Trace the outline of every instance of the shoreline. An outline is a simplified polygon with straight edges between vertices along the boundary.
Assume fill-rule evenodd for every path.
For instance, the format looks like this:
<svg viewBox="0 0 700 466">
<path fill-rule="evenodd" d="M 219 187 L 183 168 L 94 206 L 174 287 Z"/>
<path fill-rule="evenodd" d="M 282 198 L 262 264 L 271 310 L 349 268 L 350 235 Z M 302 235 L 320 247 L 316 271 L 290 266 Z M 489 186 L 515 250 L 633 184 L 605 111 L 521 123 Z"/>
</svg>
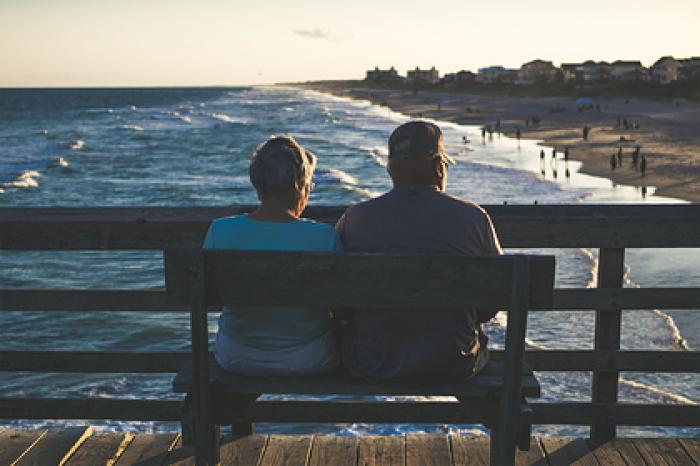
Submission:
<svg viewBox="0 0 700 466">
<path fill-rule="evenodd" d="M 427 118 L 468 125 L 493 126 L 500 120 L 502 134 L 515 138 L 516 127 L 520 128 L 522 139 L 540 140 L 540 145 L 555 149 L 561 154 L 567 146 L 570 150 L 569 160 L 582 162 L 580 173 L 609 179 L 615 184 L 637 187 L 657 187 L 653 195 L 682 199 L 692 203 L 700 203 L 700 103 L 683 102 L 677 106 L 672 102 L 662 102 L 637 99 L 596 99 L 601 111 L 593 109 L 579 112 L 573 97 L 546 97 L 538 98 L 478 95 L 453 92 L 420 91 L 416 93 L 404 90 L 374 89 L 323 82 L 319 83 L 298 83 L 296 87 L 359 100 L 366 100 L 414 118 Z M 631 155 L 636 145 L 641 147 L 640 153 L 647 158 L 647 170 L 644 176 L 632 165 Z M 621 166 L 611 171 L 610 156 L 621 148 L 623 152 L 623 161 Z M 639 123 L 640 129 L 615 128 L 618 118 Z M 582 129 L 585 124 L 591 128 L 587 142 L 582 139 Z M 525 120 L 538 117 L 541 122 L 535 126 L 526 126 Z"/>
</svg>

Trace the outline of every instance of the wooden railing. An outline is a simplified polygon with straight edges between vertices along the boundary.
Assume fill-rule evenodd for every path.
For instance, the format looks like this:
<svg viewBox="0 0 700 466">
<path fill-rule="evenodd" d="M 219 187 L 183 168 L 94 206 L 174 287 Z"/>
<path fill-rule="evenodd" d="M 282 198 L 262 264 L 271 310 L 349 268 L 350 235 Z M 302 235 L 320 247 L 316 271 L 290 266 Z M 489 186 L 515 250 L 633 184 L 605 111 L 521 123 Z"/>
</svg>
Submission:
<svg viewBox="0 0 700 466">
<path fill-rule="evenodd" d="M 504 248 L 599 248 L 598 288 L 556 288 L 553 307 L 558 311 L 595 310 L 595 345 L 593 350 L 529 350 L 526 357 L 534 371 L 589 371 L 593 373 L 592 402 L 533 403 L 534 423 L 590 425 L 594 443 L 615 437 L 616 425 L 700 426 L 700 408 L 696 405 L 636 404 L 617 403 L 619 372 L 700 372 L 700 351 L 620 351 L 621 310 L 651 309 L 700 309 L 700 288 L 622 288 L 625 248 L 700 248 L 700 205 L 542 206 L 485 206 L 491 215 Z M 165 289 L 0 289 L 0 311 L 44 310 L 49 311 L 189 311 L 191 254 L 200 244 L 212 218 L 250 211 L 250 206 L 213 208 L 0 208 L 0 250 L 162 250 L 165 263 Z M 134 352 L 22 351 L 0 350 L 0 371 L 127 373 L 176 373 L 189 352 Z M 94 419 L 179 421 L 181 402 L 164 400 L 0 398 L 0 418 L 25 419 Z M 335 222 L 342 213 L 343 207 L 309 207 L 304 215 L 325 222 Z M 274 400 L 267 402 L 270 422 L 304 422 L 303 410 L 296 417 L 280 419 L 276 412 Z M 414 422 L 429 422 L 435 415 L 428 406 Z"/>
</svg>

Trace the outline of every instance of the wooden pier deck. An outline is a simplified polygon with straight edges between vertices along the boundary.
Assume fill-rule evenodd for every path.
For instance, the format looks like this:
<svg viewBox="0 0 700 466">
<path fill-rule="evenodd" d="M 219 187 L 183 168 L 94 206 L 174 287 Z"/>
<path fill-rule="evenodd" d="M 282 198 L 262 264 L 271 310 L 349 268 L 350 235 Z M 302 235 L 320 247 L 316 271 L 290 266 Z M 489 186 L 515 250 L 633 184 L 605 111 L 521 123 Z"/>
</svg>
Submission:
<svg viewBox="0 0 700 466">
<path fill-rule="evenodd" d="M 345 466 L 415 466 L 488 465 L 489 453 L 488 438 L 465 437 L 456 435 L 415 435 L 386 437 L 378 436 L 342 437 L 336 436 L 256 435 L 234 441 L 224 440 L 221 450 L 221 465 L 279 466 L 284 465 Z M 179 434 L 138 434 L 97 432 L 90 426 L 61 429 L 27 430 L 8 429 L 0 430 L 0 465 L 37 466 L 63 465 L 78 466 L 110 465 L 127 466 L 194 465 L 193 449 L 182 447 Z M 567 465 L 700 465 L 700 438 L 690 439 L 656 438 L 652 439 L 622 439 L 606 443 L 597 448 L 591 448 L 587 440 L 561 437 L 535 437 L 529 452 L 518 452 L 515 464 L 544 466 Z"/>
</svg>

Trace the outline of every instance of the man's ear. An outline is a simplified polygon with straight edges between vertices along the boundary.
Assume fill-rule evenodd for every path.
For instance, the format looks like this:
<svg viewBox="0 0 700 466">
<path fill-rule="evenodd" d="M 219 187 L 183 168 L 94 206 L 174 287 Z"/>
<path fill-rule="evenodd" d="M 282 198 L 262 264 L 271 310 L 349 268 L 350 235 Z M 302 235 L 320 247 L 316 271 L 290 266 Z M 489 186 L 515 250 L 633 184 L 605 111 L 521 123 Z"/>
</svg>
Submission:
<svg viewBox="0 0 700 466">
<path fill-rule="evenodd" d="M 446 167 L 444 163 L 440 157 L 435 158 L 431 160 L 432 165 L 432 169 L 434 173 L 438 178 L 442 179 L 444 176 Z"/>
</svg>

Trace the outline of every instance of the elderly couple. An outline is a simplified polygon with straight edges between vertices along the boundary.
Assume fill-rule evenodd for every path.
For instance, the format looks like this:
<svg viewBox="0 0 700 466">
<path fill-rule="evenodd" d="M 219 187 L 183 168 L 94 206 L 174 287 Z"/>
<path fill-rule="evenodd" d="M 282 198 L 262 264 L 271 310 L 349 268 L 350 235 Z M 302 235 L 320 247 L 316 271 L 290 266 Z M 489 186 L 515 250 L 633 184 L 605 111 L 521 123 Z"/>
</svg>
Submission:
<svg viewBox="0 0 700 466">
<path fill-rule="evenodd" d="M 217 219 L 211 224 L 203 248 L 250 250 L 376 252 L 433 254 L 496 255 L 502 253 L 490 218 L 482 207 L 444 194 L 448 165 L 454 162 L 444 151 L 441 129 L 433 123 L 413 120 L 396 128 L 389 138 L 388 172 L 393 182 L 393 189 L 384 195 L 349 207 L 334 228 L 300 217 L 308 201 L 316 159 L 313 154 L 305 150 L 290 136 L 273 137 L 255 151 L 249 167 L 250 179 L 262 203 L 250 214 Z M 460 381 L 479 371 L 487 362 L 486 338 L 480 326 L 494 315 L 467 310 L 453 313 L 414 311 L 400 313 L 356 310 L 340 325 L 334 325 L 330 312 L 314 309 L 224 308 L 220 318 L 214 353 L 218 363 L 226 370 L 243 375 L 310 375 L 331 371 L 342 362 L 355 375 L 378 382 L 423 383 L 430 381 Z"/>
</svg>

